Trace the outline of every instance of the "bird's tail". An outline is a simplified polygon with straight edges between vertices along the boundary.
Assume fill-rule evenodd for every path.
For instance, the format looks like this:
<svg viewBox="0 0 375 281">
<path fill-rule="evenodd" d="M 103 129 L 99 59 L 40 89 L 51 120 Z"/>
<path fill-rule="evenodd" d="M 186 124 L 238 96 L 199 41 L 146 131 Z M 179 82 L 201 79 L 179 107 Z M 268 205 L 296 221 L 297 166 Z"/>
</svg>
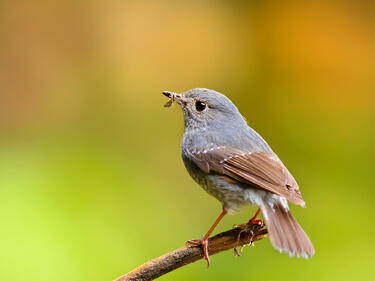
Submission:
<svg viewBox="0 0 375 281">
<path fill-rule="evenodd" d="M 307 258 L 312 256 L 315 252 L 314 246 L 305 232 L 295 219 L 291 212 L 279 202 L 272 206 L 266 203 L 261 204 L 261 210 L 265 220 L 271 242 L 274 248 L 275 248 L 281 252 L 287 252 L 291 256 L 302 257 Z"/>
</svg>

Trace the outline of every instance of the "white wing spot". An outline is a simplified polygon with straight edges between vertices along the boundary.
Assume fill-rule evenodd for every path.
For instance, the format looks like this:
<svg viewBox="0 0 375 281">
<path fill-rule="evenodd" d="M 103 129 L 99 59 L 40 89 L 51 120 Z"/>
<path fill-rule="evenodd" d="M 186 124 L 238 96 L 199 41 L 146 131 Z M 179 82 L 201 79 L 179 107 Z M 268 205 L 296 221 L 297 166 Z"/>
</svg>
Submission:
<svg viewBox="0 0 375 281">
<path fill-rule="evenodd" d="M 247 152 L 245 153 L 237 154 L 224 159 L 221 161 L 220 160 L 220 164 L 221 164 L 229 160 L 236 158 L 241 157 L 252 154 L 252 152 Z"/>
<path fill-rule="evenodd" d="M 201 150 L 200 151 L 194 150 L 189 153 L 194 154 L 198 155 L 203 153 L 204 154 L 205 154 L 212 151 L 217 150 L 223 149 L 226 147 L 224 146 L 214 146 L 207 149 Z"/>
</svg>

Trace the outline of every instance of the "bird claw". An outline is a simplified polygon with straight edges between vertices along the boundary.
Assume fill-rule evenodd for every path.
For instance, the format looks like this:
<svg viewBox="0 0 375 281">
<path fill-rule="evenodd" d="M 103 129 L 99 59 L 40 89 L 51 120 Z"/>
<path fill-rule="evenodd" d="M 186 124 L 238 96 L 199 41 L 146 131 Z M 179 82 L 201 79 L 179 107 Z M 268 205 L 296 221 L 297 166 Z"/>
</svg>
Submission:
<svg viewBox="0 0 375 281">
<path fill-rule="evenodd" d="M 186 245 L 189 246 L 198 246 L 202 244 L 202 239 L 192 239 L 194 240 L 190 240 L 186 241 Z"/>
<path fill-rule="evenodd" d="M 186 244 L 188 246 L 196 247 L 197 246 L 201 246 L 203 250 L 203 255 L 204 261 L 205 259 L 207 263 L 207 267 L 209 267 L 211 262 L 210 261 L 208 250 L 208 239 L 203 239 L 204 238 L 200 239 L 195 239 L 187 241 Z"/>
<path fill-rule="evenodd" d="M 264 224 L 263 220 L 259 219 L 252 218 L 254 219 L 248 220 L 250 221 L 246 224 L 251 225 L 255 225 L 264 226 Z"/>
</svg>

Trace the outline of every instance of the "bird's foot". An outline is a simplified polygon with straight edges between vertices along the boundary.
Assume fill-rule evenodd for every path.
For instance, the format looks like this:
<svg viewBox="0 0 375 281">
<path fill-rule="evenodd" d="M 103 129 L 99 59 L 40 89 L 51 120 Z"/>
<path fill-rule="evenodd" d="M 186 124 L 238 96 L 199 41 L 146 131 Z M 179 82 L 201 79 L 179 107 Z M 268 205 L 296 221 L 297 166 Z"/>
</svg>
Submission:
<svg viewBox="0 0 375 281">
<path fill-rule="evenodd" d="M 255 225 L 261 227 L 265 226 L 264 225 L 264 222 L 262 220 L 258 220 L 258 219 L 254 221 L 251 220 L 246 223 L 240 224 L 235 224 L 234 223 L 233 228 L 239 228 L 246 232 L 246 231 L 253 230 L 254 228 L 253 226 Z"/>
<path fill-rule="evenodd" d="M 263 220 L 254 218 L 250 219 L 247 223 L 249 225 L 256 225 L 263 226 L 264 224 Z"/>
<path fill-rule="evenodd" d="M 248 222 L 247 224 L 250 225 L 258 225 L 262 227 L 263 225 L 264 227 L 264 224 L 262 220 L 258 219 L 257 218 L 261 211 L 261 210 L 259 207 L 257 211 L 254 215 Z"/>
<path fill-rule="evenodd" d="M 201 238 L 203 239 L 195 239 L 187 241 L 186 244 L 188 246 L 193 246 L 191 247 L 197 246 L 201 246 L 203 250 L 203 257 L 205 261 L 206 259 L 207 265 L 208 268 L 210 265 L 210 260 L 208 250 L 208 239 L 206 238 L 207 239 Z"/>
</svg>

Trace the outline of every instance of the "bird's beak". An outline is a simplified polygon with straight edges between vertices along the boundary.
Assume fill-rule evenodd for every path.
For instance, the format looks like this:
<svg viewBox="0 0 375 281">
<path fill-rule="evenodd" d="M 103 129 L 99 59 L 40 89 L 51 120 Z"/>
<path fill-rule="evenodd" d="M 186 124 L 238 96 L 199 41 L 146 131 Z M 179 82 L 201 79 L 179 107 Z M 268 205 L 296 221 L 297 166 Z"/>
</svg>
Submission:
<svg viewBox="0 0 375 281">
<path fill-rule="evenodd" d="M 165 105 L 165 107 L 170 107 L 175 100 L 179 105 L 182 105 L 183 101 L 183 98 L 181 94 L 179 94 L 172 92 L 168 91 L 164 91 L 161 93 L 170 99 Z"/>
<path fill-rule="evenodd" d="M 176 93 L 168 91 L 163 91 L 162 94 L 169 98 L 171 98 L 176 95 L 178 95 Z"/>
</svg>

